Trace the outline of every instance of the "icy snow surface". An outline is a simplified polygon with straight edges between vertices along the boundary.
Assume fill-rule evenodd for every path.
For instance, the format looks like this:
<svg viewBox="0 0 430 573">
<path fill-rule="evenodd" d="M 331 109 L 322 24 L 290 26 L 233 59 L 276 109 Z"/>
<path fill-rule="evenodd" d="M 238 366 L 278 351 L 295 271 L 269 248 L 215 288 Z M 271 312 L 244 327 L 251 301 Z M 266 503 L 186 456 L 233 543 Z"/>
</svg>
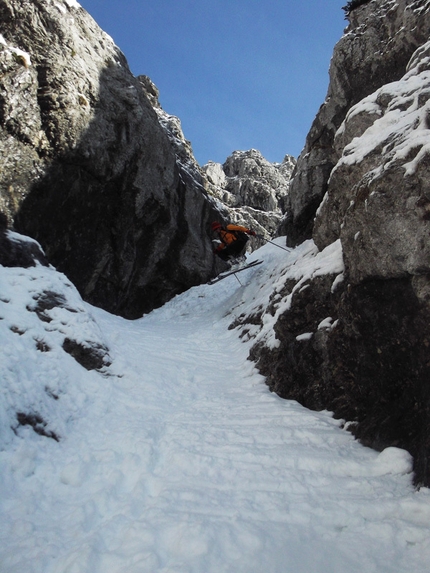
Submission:
<svg viewBox="0 0 430 573">
<path fill-rule="evenodd" d="M 196 287 L 138 321 L 128 321 L 83 304 L 73 286 L 52 268 L 0 269 L 0 371 L 2 387 L 0 402 L 0 571 L 8 573 L 425 573 L 430 564 L 430 490 L 415 491 L 411 484 L 411 458 L 405 451 L 390 447 L 381 454 L 363 447 L 327 412 L 316 413 L 271 394 L 253 364 L 247 360 L 249 348 L 229 326 L 236 317 L 266 304 L 290 277 L 302 288 L 304 278 L 324 272 L 339 276 L 343 269 L 339 244 L 320 254 L 310 241 L 289 253 L 269 244 L 253 255 L 265 263 L 241 273 L 242 287 L 232 276 L 216 284 Z M 60 347 L 65 336 L 107 344 L 112 365 L 103 372 L 87 371 Z M 29 425 L 10 429 L 15 411 L 29 409 L 32 403 L 60 441 L 36 434 Z M 46 311 L 50 321 L 40 320 L 33 309 L 35 293 L 42 290 L 63 293 L 64 305 Z M 270 314 L 256 336 L 269 337 Z M 279 310 L 287 307 L 290 301 L 279 299 Z M 323 326 L 335 328 L 329 316 Z"/>
</svg>

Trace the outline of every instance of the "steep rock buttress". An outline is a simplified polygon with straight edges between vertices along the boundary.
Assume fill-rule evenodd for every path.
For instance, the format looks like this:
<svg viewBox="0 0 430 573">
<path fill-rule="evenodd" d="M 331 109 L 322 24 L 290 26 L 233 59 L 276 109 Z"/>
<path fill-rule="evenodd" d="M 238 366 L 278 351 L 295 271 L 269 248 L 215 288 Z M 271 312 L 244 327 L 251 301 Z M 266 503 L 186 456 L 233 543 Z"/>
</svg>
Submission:
<svg viewBox="0 0 430 573">
<path fill-rule="evenodd" d="M 32 236 L 41 243 L 49 260 L 72 280 L 86 300 L 125 317 L 136 317 L 162 304 L 177 293 L 206 280 L 214 271 L 209 222 L 217 215 L 215 203 L 209 198 L 200 182 L 190 177 L 180 162 L 139 80 L 132 75 L 121 52 L 78 3 L 64 0 L 36 0 L 25 4 L 16 0 L 0 0 L 0 13 L 4 34 L 0 39 L 0 163 L 0 208 L 20 232 Z"/>
</svg>

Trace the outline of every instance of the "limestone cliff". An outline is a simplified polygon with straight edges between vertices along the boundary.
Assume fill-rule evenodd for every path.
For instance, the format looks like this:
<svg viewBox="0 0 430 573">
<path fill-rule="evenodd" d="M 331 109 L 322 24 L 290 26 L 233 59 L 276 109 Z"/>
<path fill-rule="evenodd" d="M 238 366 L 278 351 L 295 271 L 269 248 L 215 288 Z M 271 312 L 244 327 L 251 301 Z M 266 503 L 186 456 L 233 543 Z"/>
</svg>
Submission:
<svg viewBox="0 0 430 573">
<path fill-rule="evenodd" d="M 209 222 L 218 216 L 215 203 L 179 161 L 139 79 L 133 76 L 122 53 L 79 4 L 71 0 L 34 0 L 24 3 L 17 0 L 0 0 L 0 13 L 3 35 L 0 39 L 0 208 L 20 232 L 32 236 L 41 243 L 51 263 L 67 274 L 87 301 L 128 317 L 139 316 L 166 301 L 176 293 L 207 279 L 214 271 Z"/>
<path fill-rule="evenodd" d="M 202 187 L 210 198 L 214 199 L 221 220 L 247 226 L 254 229 L 261 235 L 268 239 L 276 233 L 284 213 L 290 180 L 296 161 L 292 156 L 286 155 L 281 163 L 269 163 L 258 150 L 234 151 L 223 164 L 210 162 L 201 167 L 194 157 L 191 144 L 185 137 L 178 117 L 168 114 L 162 107 L 159 101 L 159 91 L 150 78 L 146 76 L 138 76 L 139 80 L 158 117 L 160 124 L 164 129 L 173 148 L 181 171 L 182 178 Z M 252 247 L 260 246 L 261 241 L 252 240 Z"/>
<path fill-rule="evenodd" d="M 234 151 L 223 164 L 211 162 L 202 167 L 208 180 L 207 187 L 209 193 L 219 199 L 227 208 L 230 220 L 250 226 L 267 238 L 275 234 L 285 211 L 285 204 L 289 189 L 290 178 L 296 162 L 292 156 L 286 155 L 281 163 L 269 163 L 258 150 L 253 149 L 245 151 Z"/>
<path fill-rule="evenodd" d="M 430 19 L 427 0 L 398 0 L 392 1 L 372 0 L 348 12 L 349 25 L 334 49 L 329 72 L 330 82 L 325 102 L 321 105 L 307 137 L 305 146 L 299 158 L 291 184 L 287 207 L 287 217 L 283 227 L 291 246 L 311 237 L 315 213 L 326 191 L 331 171 L 339 159 L 341 151 L 334 143 L 335 135 L 351 107 L 382 86 L 400 79 L 405 73 L 408 63 L 414 52 L 428 40 Z"/>
</svg>

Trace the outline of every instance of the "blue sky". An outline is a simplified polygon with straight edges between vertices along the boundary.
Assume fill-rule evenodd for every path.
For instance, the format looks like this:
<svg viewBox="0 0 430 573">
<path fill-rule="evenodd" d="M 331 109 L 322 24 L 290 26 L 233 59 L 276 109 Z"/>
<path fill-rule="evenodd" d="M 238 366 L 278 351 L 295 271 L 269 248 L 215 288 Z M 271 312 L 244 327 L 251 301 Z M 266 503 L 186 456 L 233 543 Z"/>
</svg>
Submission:
<svg viewBox="0 0 430 573">
<path fill-rule="evenodd" d="M 160 90 L 160 103 L 165 111 L 180 118 L 185 137 L 191 141 L 196 160 L 202 165 L 210 160 L 223 163 L 234 150 L 258 149 L 270 162 L 281 161 L 286 153 L 298 156 L 304 145 L 307 132 L 327 92 L 329 63 L 335 43 L 339 40 L 347 23 L 342 8 L 346 0 L 133 0 L 79 0 L 81 4 L 113 39 L 125 55 L 134 74 L 147 74 Z"/>
</svg>

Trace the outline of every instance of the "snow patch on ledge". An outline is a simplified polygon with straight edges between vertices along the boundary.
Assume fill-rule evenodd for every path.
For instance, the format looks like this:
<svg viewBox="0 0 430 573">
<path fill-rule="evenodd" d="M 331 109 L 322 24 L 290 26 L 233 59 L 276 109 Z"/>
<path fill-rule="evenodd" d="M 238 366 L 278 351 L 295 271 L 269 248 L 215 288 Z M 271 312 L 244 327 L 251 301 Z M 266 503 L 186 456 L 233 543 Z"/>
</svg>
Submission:
<svg viewBox="0 0 430 573">
<path fill-rule="evenodd" d="M 8 239 L 16 243 L 28 243 L 37 245 L 37 247 L 42 251 L 40 252 L 44 252 L 40 244 L 34 239 L 28 236 L 20 234 L 16 232 L 7 229 L 6 234 L 8 238 Z"/>
<path fill-rule="evenodd" d="M 322 320 L 318 326 L 318 330 L 329 329 L 331 329 L 333 324 L 333 318 L 331 317 L 327 317 L 323 321 Z"/>
<path fill-rule="evenodd" d="M 358 115 L 373 115 L 380 116 L 364 132 L 361 136 L 353 138 L 351 142 L 345 146 L 342 156 L 333 170 L 332 174 L 342 166 L 349 166 L 360 164 L 373 153 L 387 157 L 384 168 L 388 170 L 394 163 L 403 165 L 405 176 L 414 175 L 418 165 L 430 152 L 430 132 L 427 119 L 430 113 L 430 56 L 425 58 L 425 54 L 430 54 L 430 41 L 418 50 L 411 60 L 410 68 L 403 78 L 398 81 L 387 84 L 362 100 L 350 109 L 344 122 L 337 132 L 337 137 L 345 133 L 347 122 Z M 371 172 L 372 178 L 378 176 L 379 170 Z"/>
<path fill-rule="evenodd" d="M 312 331 L 307 333 L 304 333 L 300 335 L 296 336 L 296 341 L 306 341 L 311 339 L 313 335 Z"/>
<path fill-rule="evenodd" d="M 75 0 L 64 0 L 64 1 L 68 6 L 70 8 L 74 8 L 76 9 L 81 8 L 81 5 Z"/>
<path fill-rule="evenodd" d="M 29 54 L 20 48 L 9 45 L 0 33 L 0 45 L 3 45 L 8 53 L 12 54 L 15 58 L 21 61 L 23 65 L 27 68 L 31 66 L 31 59 Z"/>
</svg>

